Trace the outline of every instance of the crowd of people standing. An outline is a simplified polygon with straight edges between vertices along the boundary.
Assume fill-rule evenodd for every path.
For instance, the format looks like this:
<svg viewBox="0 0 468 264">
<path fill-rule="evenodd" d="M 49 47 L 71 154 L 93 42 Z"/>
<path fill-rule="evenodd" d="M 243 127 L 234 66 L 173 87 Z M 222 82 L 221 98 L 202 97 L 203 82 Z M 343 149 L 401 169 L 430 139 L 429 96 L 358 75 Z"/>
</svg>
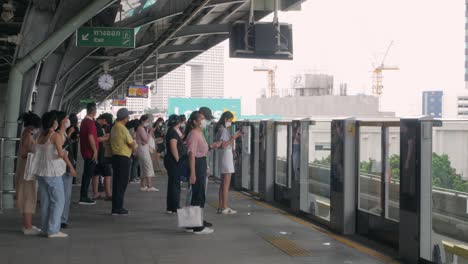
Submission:
<svg viewBox="0 0 468 264">
<path fill-rule="evenodd" d="M 79 128 L 77 115 L 58 111 L 50 111 L 40 117 L 31 112 L 25 113 L 20 117 L 24 127 L 19 148 L 16 177 L 17 205 L 23 215 L 23 234 L 28 235 L 44 235 L 50 238 L 68 237 L 61 229 L 70 228 L 69 215 L 72 193 L 72 183 L 76 181 L 76 168 L 78 157 L 78 143 L 83 157 L 83 170 L 79 200 L 80 205 L 95 205 L 97 198 L 112 202 L 111 215 L 129 215 L 129 210 L 124 207 L 124 199 L 128 183 L 140 181 L 140 191 L 151 192 L 159 191 L 154 185 L 155 171 L 163 169 L 160 163 L 161 153 L 165 152 L 163 164 L 168 173 L 167 198 L 167 214 L 177 214 L 180 204 L 181 182 L 188 182 L 191 195 L 190 205 L 204 207 L 206 198 L 207 178 L 207 156 L 210 150 L 219 149 L 222 157 L 219 161 L 222 175 L 222 181 L 219 193 L 219 214 L 233 214 L 237 212 L 228 206 L 227 200 L 231 175 L 234 171 L 233 146 L 235 140 L 242 134 L 238 131 L 231 136 L 229 129 L 233 119 L 232 113 L 226 111 L 217 123 L 215 142 L 210 144 L 204 132 L 213 118 L 211 110 L 205 107 L 193 112 L 188 120 L 183 116 L 171 115 L 165 123 L 161 117 L 153 123 L 153 115 L 143 115 L 137 120 L 130 120 L 130 113 L 125 107 L 118 111 L 115 120 L 113 114 L 105 113 L 96 118 L 97 112 L 96 104 L 90 102 L 86 109 L 86 115 Z M 211 223 L 204 221 L 202 226 L 187 228 L 186 231 L 198 234 L 209 234 L 213 232 Z M 40 194 L 41 228 L 35 227 L 32 223 L 32 216 L 36 211 L 38 183 Z M 92 197 L 88 196 L 90 184 L 92 188 Z M 103 187 L 103 196 L 100 190 L 101 178 Z"/>
</svg>

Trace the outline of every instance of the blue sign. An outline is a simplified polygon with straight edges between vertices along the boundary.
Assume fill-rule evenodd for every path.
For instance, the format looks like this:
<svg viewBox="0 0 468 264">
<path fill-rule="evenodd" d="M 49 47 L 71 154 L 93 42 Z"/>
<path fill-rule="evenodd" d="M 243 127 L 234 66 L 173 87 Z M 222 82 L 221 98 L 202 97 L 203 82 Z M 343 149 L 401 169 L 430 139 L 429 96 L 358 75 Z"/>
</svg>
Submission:
<svg viewBox="0 0 468 264">
<path fill-rule="evenodd" d="M 168 115 L 175 114 L 179 115 L 183 114 L 188 117 L 192 112 L 197 110 L 202 107 L 207 107 L 211 109 L 215 119 L 219 119 L 222 114 L 226 111 L 230 111 L 237 117 L 241 116 L 241 99 L 209 98 L 168 98 Z"/>
</svg>

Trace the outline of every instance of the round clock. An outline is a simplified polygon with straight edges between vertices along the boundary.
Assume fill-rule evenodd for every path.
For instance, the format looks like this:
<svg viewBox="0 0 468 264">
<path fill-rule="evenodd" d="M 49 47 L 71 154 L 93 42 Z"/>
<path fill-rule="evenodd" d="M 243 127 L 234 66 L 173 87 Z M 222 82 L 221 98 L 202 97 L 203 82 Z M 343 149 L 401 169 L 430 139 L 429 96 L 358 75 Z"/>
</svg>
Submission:
<svg viewBox="0 0 468 264">
<path fill-rule="evenodd" d="M 114 81 L 113 77 L 109 74 L 104 74 L 100 76 L 98 80 L 98 84 L 100 88 L 107 91 L 112 89 L 113 85 L 114 85 Z"/>
</svg>

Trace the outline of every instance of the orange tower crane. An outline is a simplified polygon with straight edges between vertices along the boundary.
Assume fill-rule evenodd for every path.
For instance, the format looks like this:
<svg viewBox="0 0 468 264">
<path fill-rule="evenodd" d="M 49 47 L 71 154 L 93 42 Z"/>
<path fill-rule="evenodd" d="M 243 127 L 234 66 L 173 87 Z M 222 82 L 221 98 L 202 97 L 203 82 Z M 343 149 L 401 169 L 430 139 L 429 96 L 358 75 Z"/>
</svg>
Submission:
<svg viewBox="0 0 468 264">
<path fill-rule="evenodd" d="M 388 47 L 384 56 L 381 63 L 376 68 L 374 65 L 373 76 L 373 83 L 372 87 L 373 89 L 373 93 L 379 97 L 379 99 L 383 91 L 383 84 L 382 79 L 383 81 L 383 76 L 382 72 L 385 70 L 399 70 L 399 67 L 395 66 L 388 66 L 384 64 L 390 50 L 393 44 L 393 40 Z"/>
</svg>

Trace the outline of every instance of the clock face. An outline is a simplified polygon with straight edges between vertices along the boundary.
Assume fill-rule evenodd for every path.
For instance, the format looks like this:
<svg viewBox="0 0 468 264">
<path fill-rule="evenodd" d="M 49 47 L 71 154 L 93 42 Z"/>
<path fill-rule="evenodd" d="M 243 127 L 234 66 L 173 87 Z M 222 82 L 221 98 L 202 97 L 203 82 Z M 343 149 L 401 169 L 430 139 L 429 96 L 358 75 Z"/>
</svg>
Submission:
<svg viewBox="0 0 468 264">
<path fill-rule="evenodd" d="M 100 88 L 107 91 L 108 90 L 112 89 L 112 88 L 114 85 L 114 80 L 112 76 L 108 74 L 104 74 L 99 77 L 98 82 Z"/>
</svg>

